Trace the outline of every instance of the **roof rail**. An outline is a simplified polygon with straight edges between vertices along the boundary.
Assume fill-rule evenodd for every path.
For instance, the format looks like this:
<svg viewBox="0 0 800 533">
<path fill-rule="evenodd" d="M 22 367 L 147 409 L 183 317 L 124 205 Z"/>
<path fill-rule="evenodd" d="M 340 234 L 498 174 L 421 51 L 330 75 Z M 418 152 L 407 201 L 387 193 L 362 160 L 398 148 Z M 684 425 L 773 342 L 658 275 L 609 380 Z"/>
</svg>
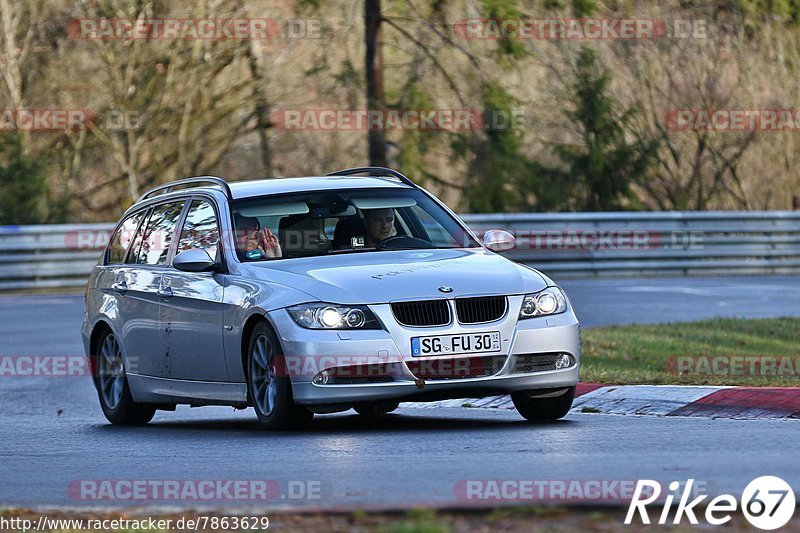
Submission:
<svg viewBox="0 0 800 533">
<path fill-rule="evenodd" d="M 418 187 L 413 181 L 398 171 L 384 167 L 376 166 L 371 166 L 369 167 L 360 167 L 341 170 L 326 174 L 326 176 L 350 176 L 360 174 L 368 174 L 379 177 L 393 177 L 405 184 L 417 188 Z"/>
<path fill-rule="evenodd" d="M 227 196 L 229 200 L 233 199 L 231 190 L 227 182 L 219 177 L 209 176 L 203 176 L 199 177 L 193 177 L 170 182 L 153 188 L 143 194 L 137 201 L 137 203 L 150 197 L 157 193 L 164 194 L 171 192 L 172 188 L 177 186 L 203 183 L 208 184 L 212 184 L 220 187 Z"/>
</svg>

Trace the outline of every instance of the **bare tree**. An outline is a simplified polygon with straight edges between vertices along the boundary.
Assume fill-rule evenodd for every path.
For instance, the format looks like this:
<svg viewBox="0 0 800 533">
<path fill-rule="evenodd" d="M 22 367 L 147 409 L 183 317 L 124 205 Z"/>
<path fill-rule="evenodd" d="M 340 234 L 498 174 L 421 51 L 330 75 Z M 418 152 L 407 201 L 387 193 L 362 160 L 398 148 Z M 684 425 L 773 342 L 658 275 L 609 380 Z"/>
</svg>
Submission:
<svg viewBox="0 0 800 533">
<path fill-rule="evenodd" d="M 40 2 L 20 3 L 12 3 L 7 0 L 0 0 L 0 58 L 0 69 L 5 87 L 13 107 L 19 111 L 28 107 L 25 92 L 23 71 L 26 61 L 30 57 Z M 24 154 L 29 155 L 32 149 L 31 134 L 29 130 L 23 129 L 21 133 Z"/>
<path fill-rule="evenodd" d="M 743 185 L 740 167 L 744 158 L 756 141 L 756 132 L 714 131 L 705 127 L 678 129 L 667 118 L 680 110 L 699 111 L 742 107 L 736 77 L 730 73 L 738 71 L 735 64 L 736 58 L 729 50 L 730 42 L 706 43 L 682 42 L 672 43 L 669 49 L 654 48 L 637 50 L 637 54 L 626 53 L 636 103 L 646 112 L 631 133 L 641 139 L 653 139 L 660 143 L 658 162 L 652 180 L 641 184 L 646 196 L 646 204 L 659 209 L 681 209 L 704 210 L 724 197 L 738 208 L 747 209 L 753 208 Z M 681 64 L 680 70 L 670 66 Z"/>
<path fill-rule="evenodd" d="M 117 192 L 111 203 L 134 200 L 146 189 L 157 183 L 183 176 L 209 172 L 226 156 L 242 134 L 263 129 L 266 111 L 264 99 L 259 96 L 261 77 L 248 43 L 220 40 L 98 40 L 89 43 L 94 47 L 93 56 L 99 60 L 104 76 L 98 78 L 93 90 L 97 91 L 97 100 L 106 102 L 105 109 L 120 113 L 135 113 L 135 126 L 118 130 L 98 128 L 91 131 L 97 141 L 108 148 L 119 169 L 119 175 L 103 182 L 110 187 L 123 180 L 127 187 Z M 193 12 L 197 16 L 216 16 L 225 6 L 208 7 L 204 1 L 196 0 Z M 135 17 L 143 19 L 155 16 L 153 2 L 141 3 Z M 267 151 L 262 159 L 268 167 L 269 155 Z M 236 12 L 229 5 L 225 17 Z M 96 15 L 89 7 L 87 15 Z M 115 14 L 121 18 L 125 11 Z"/>
</svg>

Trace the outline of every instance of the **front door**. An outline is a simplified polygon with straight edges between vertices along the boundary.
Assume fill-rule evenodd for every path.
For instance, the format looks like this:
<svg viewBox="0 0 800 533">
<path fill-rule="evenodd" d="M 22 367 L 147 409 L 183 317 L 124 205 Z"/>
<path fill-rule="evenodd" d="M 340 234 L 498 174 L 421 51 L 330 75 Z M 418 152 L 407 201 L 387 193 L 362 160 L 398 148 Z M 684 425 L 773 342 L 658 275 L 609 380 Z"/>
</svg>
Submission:
<svg viewBox="0 0 800 533">
<path fill-rule="evenodd" d="M 163 305 L 160 320 L 160 332 L 165 358 L 168 362 L 167 376 L 174 379 L 201 381 L 228 381 L 223 344 L 223 316 L 222 309 L 223 295 L 222 274 L 209 272 L 191 273 L 170 268 L 164 273 L 161 289 Z M 179 239 L 176 254 L 189 249 L 203 249 L 213 258 L 217 258 L 220 235 L 216 214 L 210 199 L 196 199 L 191 202 Z"/>
</svg>

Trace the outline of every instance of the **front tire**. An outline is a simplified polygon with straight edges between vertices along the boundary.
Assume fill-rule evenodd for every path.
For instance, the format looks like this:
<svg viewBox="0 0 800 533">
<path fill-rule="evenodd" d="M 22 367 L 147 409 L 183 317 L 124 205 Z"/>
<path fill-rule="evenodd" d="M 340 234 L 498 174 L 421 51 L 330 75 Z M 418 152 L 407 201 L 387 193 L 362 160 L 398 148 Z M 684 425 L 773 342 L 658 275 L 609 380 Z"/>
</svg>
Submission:
<svg viewBox="0 0 800 533">
<path fill-rule="evenodd" d="M 145 425 L 155 416 L 156 408 L 149 405 L 134 402 L 132 397 L 127 379 L 121 345 L 115 335 L 108 330 L 100 338 L 96 346 L 98 354 L 94 356 L 95 368 L 95 383 L 101 407 L 105 416 L 110 423 L 117 425 Z"/>
<path fill-rule="evenodd" d="M 520 415 L 531 422 L 543 422 L 554 421 L 564 417 L 569 411 L 572 405 L 575 394 L 575 387 L 573 386 L 560 396 L 555 397 L 537 398 L 532 396 L 538 393 L 536 390 L 514 392 L 511 395 L 513 403 Z"/>
<path fill-rule="evenodd" d="M 281 430 L 299 427 L 311 420 L 314 414 L 304 407 L 294 403 L 290 378 L 283 374 L 283 357 L 277 337 L 264 321 L 255 326 L 249 344 L 246 362 L 246 373 L 248 398 L 255 411 L 260 424 L 267 430 Z"/>
</svg>

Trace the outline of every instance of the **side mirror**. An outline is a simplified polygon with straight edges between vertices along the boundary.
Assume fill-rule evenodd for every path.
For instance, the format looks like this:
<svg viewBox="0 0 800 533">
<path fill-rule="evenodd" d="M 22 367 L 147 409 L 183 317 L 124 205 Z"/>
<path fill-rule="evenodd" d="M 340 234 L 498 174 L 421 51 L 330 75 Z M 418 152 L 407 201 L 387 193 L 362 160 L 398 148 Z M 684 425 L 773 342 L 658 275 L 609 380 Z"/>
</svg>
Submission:
<svg viewBox="0 0 800 533">
<path fill-rule="evenodd" d="M 201 272 L 213 270 L 216 265 L 215 259 L 214 261 L 205 250 L 197 249 L 189 249 L 177 254 L 173 260 L 173 265 L 176 269 L 187 272 Z"/>
<path fill-rule="evenodd" d="M 515 237 L 510 233 L 503 230 L 489 230 L 484 233 L 483 240 L 483 245 L 487 248 L 495 252 L 507 251 L 512 249 L 516 246 Z"/>
</svg>

